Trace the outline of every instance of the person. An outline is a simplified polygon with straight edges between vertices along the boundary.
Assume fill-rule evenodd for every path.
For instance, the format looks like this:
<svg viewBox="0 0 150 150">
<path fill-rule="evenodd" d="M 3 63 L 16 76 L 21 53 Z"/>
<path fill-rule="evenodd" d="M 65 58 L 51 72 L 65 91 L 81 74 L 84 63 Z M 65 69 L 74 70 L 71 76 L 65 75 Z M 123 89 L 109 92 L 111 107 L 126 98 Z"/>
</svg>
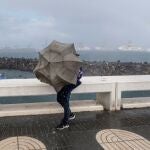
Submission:
<svg viewBox="0 0 150 150">
<path fill-rule="evenodd" d="M 69 126 L 69 121 L 73 120 L 74 118 L 75 120 L 75 114 L 71 112 L 69 104 L 70 97 L 72 90 L 79 86 L 81 83 L 81 81 L 80 80 L 83 74 L 83 72 L 82 67 L 80 67 L 77 77 L 77 81 L 75 85 L 73 84 L 68 84 L 63 87 L 57 94 L 57 102 L 63 107 L 64 111 L 64 117 L 61 121 L 60 123 L 56 128 L 59 130 L 63 130 L 61 129 L 68 128 Z"/>
</svg>

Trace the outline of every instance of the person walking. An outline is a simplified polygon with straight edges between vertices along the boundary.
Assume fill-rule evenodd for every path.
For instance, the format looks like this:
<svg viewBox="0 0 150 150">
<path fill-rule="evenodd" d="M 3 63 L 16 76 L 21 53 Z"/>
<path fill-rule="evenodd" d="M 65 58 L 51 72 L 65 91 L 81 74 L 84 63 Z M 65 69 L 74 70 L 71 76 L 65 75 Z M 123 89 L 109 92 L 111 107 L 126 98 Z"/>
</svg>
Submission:
<svg viewBox="0 0 150 150">
<path fill-rule="evenodd" d="M 80 66 L 82 66 L 82 62 L 79 56 L 80 56 L 76 51 L 74 44 L 72 42 L 71 44 L 58 42 L 59 41 L 54 40 L 45 48 L 41 51 L 39 53 L 39 59 L 37 64 L 33 72 L 37 78 L 41 82 L 48 84 L 50 84 L 54 88 L 57 93 L 57 100 L 60 105 L 64 108 L 64 117 L 61 122 L 57 127 L 59 130 L 70 127 L 69 126 L 69 120 L 75 119 L 75 115 L 71 112 L 69 105 L 69 101 L 71 93 L 72 90 L 81 84 L 80 78 L 82 77 L 82 68 L 79 69 Z M 78 77 L 77 75 L 78 71 L 79 71 Z"/>
<path fill-rule="evenodd" d="M 56 129 L 61 130 L 66 129 L 64 128 L 69 128 L 69 121 L 75 119 L 75 114 L 71 112 L 70 105 L 69 107 L 69 102 L 72 90 L 79 86 L 81 83 L 80 79 L 82 78 L 83 72 L 82 67 L 80 67 L 77 77 L 77 80 L 76 84 L 68 84 L 63 87 L 58 93 L 57 91 L 57 102 L 63 107 L 64 111 L 64 117 L 61 121 L 60 123 L 56 128 Z"/>
</svg>

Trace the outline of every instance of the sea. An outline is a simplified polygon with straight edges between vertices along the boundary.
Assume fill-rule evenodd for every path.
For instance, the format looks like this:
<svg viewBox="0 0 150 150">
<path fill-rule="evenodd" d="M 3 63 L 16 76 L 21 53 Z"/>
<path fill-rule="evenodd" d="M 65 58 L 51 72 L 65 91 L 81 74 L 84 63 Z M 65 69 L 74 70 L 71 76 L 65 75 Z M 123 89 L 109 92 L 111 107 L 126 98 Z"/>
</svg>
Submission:
<svg viewBox="0 0 150 150">
<path fill-rule="evenodd" d="M 78 51 L 80 54 L 81 59 L 87 61 L 101 61 L 114 62 L 119 60 L 122 62 L 139 62 L 141 63 L 146 62 L 150 63 L 150 52 L 142 51 L 144 52 L 126 51 L 119 51 L 116 50 L 112 51 Z M 11 104 L 24 103 L 28 103 L 45 102 L 56 101 L 56 95 L 48 95 L 44 96 L 40 95 L 42 96 L 28 96 L 8 97 L 0 97 L 0 104 Z M 38 52 L 32 51 L 20 51 L 1 51 L 0 49 L 0 57 L 4 57 L 23 58 L 38 58 Z M 22 78 L 35 78 L 35 75 L 31 72 L 22 71 L 16 70 L 0 69 L 0 74 L 4 74 L 7 79 Z M 128 92 L 130 91 L 126 91 L 121 93 L 123 98 L 140 97 L 150 97 L 150 91 L 141 91 L 135 92 L 137 91 Z M 72 94 L 71 97 L 71 101 L 76 100 L 85 100 L 96 99 L 96 93 L 84 94 L 85 93 L 81 94 Z"/>
<path fill-rule="evenodd" d="M 83 60 L 90 61 L 103 61 L 114 62 L 120 60 L 122 62 L 149 62 L 150 64 L 150 51 L 124 51 L 112 50 L 104 51 L 93 50 L 89 51 L 76 51 L 80 54 L 80 58 Z M 38 58 L 38 51 L 14 51 L 8 50 L 10 51 L 5 50 L 5 51 L 0 49 L 0 57 L 10 57 L 19 58 L 23 57 L 28 58 Z"/>
</svg>

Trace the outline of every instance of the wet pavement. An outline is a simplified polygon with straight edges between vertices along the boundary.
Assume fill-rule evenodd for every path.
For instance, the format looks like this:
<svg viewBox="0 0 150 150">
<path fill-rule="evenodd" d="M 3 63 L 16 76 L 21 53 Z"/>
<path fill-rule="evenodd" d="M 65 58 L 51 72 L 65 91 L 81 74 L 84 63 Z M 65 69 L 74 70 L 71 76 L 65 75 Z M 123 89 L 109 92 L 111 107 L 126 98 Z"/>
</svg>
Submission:
<svg viewBox="0 0 150 150">
<path fill-rule="evenodd" d="M 59 123 L 63 115 L 64 114 L 44 115 L 30 116 L 8 117 L 0 118 L 0 139 L 1 141 L 8 138 L 14 137 L 18 137 L 17 139 L 24 137 L 31 137 L 38 140 L 44 144 L 47 150 L 99 150 L 103 149 L 97 141 L 96 138 L 96 134 L 101 131 L 107 129 L 118 129 L 127 131 L 135 133 L 141 136 L 150 142 L 150 108 L 145 108 L 143 109 L 137 109 L 123 110 L 115 112 L 109 112 L 105 111 L 99 112 L 88 112 L 76 113 L 76 119 L 71 122 L 69 128 L 64 130 L 60 131 L 55 130 L 55 128 Z M 38 150 L 46 150 L 42 148 Z M 18 149 L 19 150 L 19 146 Z"/>
</svg>

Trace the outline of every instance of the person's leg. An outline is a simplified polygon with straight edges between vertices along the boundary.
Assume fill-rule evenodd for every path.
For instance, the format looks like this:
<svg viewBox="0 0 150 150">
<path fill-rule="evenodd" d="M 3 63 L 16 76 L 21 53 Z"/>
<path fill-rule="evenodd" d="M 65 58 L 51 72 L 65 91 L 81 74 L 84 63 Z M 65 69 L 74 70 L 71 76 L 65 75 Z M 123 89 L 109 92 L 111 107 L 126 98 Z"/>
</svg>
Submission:
<svg viewBox="0 0 150 150">
<path fill-rule="evenodd" d="M 63 89 L 57 93 L 57 101 L 63 108 L 63 104 L 64 104 L 62 99 L 63 97 Z"/>
<path fill-rule="evenodd" d="M 66 98 L 65 97 L 64 110 L 64 116 L 63 120 L 64 124 L 68 124 L 69 122 L 69 117 L 71 113 L 69 105 L 69 97 L 68 99 L 69 92 Z"/>
<path fill-rule="evenodd" d="M 64 117 L 61 123 L 57 128 L 57 129 L 61 130 L 65 128 L 68 128 L 69 126 L 69 120 L 73 120 L 75 117 L 75 115 L 71 112 L 70 108 L 69 103 L 71 92 L 75 87 L 76 86 L 72 84 L 68 84 L 70 85 L 67 85 L 64 87 L 63 88 L 59 93 L 58 91 L 57 97 L 57 101 L 61 104 L 64 109 Z"/>
<path fill-rule="evenodd" d="M 67 89 L 69 88 L 66 86 L 62 88 L 62 90 L 57 93 L 57 101 L 64 109 L 64 104 L 68 101 L 64 99 L 68 98 L 67 97 L 67 95 L 70 99 L 70 96 Z M 69 108 L 69 112 L 71 113 L 70 106 Z"/>
<path fill-rule="evenodd" d="M 69 84 L 63 87 L 57 94 L 57 102 L 62 105 L 63 108 L 64 106 L 64 101 L 63 100 L 65 95 L 68 95 L 69 100 L 70 99 L 71 91 L 81 84 L 81 83 L 79 80 L 76 85 L 72 84 Z"/>
<path fill-rule="evenodd" d="M 69 89 L 69 86 L 68 85 L 66 86 L 65 87 L 63 95 L 63 99 L 64 97 L 63 101 L 64 103 L 63 104 L 64 112 L 64 116 L 63 120 L 64 124 L 68 124 L 70 114 L 71 114 L 70 106 L 69 103 L 71 92 Z"/>
<path fill-rule="evenodd" d="M 70 84 L 66 86 L 65 87 L 63 96 L 64 95 L 65 96 L 64 103 L 64 107 L 63 105 L 64 109 L 64 122 L 67 122 L 71 120 L 75 119 L 75 114 L 71 112 L 69 104 L 70 97 L 71 95 L 71 91 L 77 87 L 77 86 L 81 84 L 81 81 L 79 84 L 73 85 L 75 84 Z"/>
<path fill-rule="evenodd" d="M 68 89 L 66 85 L 57 95 L 57 101 L 60 103 L 64 110 L 64 116 L 61 122 L 57 127 L 58 130 L 62 130 L 62 129 L 70 127 L 69 126 L 69 121 L 68 123 L 69 117 L 71 112 L 69 106 L 69 101 L 70 95 L 69 97 L 70 93 L 69 94 Z"/>
</svg>

